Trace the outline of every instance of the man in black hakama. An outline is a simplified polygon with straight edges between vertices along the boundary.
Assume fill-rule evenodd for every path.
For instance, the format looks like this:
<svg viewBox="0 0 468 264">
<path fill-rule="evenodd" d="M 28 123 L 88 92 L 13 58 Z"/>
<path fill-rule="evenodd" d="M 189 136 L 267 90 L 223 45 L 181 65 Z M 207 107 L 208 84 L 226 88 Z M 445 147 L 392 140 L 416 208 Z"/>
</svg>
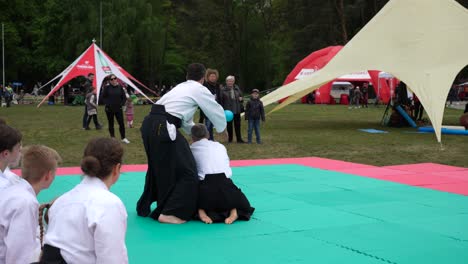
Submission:
<svg viewBox="0 0 468 264">
<path fill-rule="evenodd" d="M 139 216 L 149 216 L 161 222 L 179 224 L 189 220 L 196 214 L 198 195 L 198 182 L 196 164 L 187 141 L 178 129 L 182 127 L 188 135 L 193 124 L 193 115 L 199 106 L 213 123 L 217 131 L 225 134 L 226 120 L 222 107 L 216 102 L 214 97 L 207 88 L 203 86 L 205 70 L 204 66 L 200 64 L 192 64 L 188 66 L 187 81 L 176 86 L 153 105 L 150 113 L 144 120 L 141 128 L 141 132 L 148 161 L 148 170 L 146 176 L 144 191 L 137 204 L 137 212 Z M 157 207 L 152 213 L 149 206 L 156 201 Z"/>
</svg>

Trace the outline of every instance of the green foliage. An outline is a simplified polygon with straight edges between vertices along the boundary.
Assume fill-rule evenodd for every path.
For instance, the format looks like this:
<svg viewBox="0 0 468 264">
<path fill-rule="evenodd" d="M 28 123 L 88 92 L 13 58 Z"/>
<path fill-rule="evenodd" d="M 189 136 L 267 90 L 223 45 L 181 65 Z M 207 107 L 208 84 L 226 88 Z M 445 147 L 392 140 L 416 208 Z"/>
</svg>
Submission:
<svg viewBox="0 0 468 264">
<path fill-rule="evenodd" d="M 18 80 L 27 83 L 27 90 L 32 89 L 33 84 L 38 81 L 45 82 L 60 72 L 90 45 L 93 38 L 113 58 L 137 78 L 148 85 L 159 84 L 170 85 L 184 80 L 184 68 L 191 62 L 203 62 L 207 67 L 219 69 L 222 80 L 228 75 L 235 75 L 242 89 L 247 92 L 254 88 L 265 89 L 281 85 L 286 76 L 297 62 L 313 51 L 331 45 L 343 45 L 357 33 L 389 0 L 208 0 L 101 0 L 12 0 L 0 1 L 1 21 L 5 25 L 6 81 Z M 102 3 L 103 40 L 100 39 L 100 7 Z M 460 0 L 461 4 L 467 7 L 468 1 Z"/>
</svg>

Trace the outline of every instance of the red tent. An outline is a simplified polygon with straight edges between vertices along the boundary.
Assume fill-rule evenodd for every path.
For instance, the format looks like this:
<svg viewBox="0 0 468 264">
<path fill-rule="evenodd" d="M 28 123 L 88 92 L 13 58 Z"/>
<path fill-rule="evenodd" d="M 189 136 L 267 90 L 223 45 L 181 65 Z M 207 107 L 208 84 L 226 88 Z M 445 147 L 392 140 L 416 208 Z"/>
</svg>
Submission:
<svg viewBox="0 0 468 264">
<path fill-rule="evenodd" d="M 149 100 L 151 101 L 143 92 L 132 83 L 132 80 L 148 90 L 151 91 L 150 89 L 137 80 L 120 66 L 101 49 L 93 42 L 77 59 L 58 75 L 50 81 L 41 87 L 41 88 L 49 84 L 60 77 L 61 77 L 59 81 L 43 100 L 39 103 L 38 107 L 49 97 L 62 87 L 65 84 L 72 79 L 79 76 L 88 76 L 89 73 L 93 73 L 95 76 L 93 83 L 93 87 L 97 88 L 97 96 L 99 97 L 101 85 L 105 77 L 111 74 L 114 74 L 121 81 L 125 83 L 139 92 Z"/>
<path fill-rule="evenodd" d="M 329 46 L 329 47 L 313 52 L 305 58 L 299 62 L 287 77 L 282 85 L 285 85 L 294 81 L 311 75 L 322 68 L 341 50 L 343 46 Z M 348 74 L 335 79 L 334 81 L 367 82 L 372 82 L 374 85 L 374 90 L 379 82 L 379 71 L 369 71 L 367 72 L 361 72 Z M 332 81 L 322 86 L 316 90 L 315 99 L 315 103 L 322 104 L 329 104 L 332 100 L 330 93 L 333 82 Z M 388 102 L 390 95 L 388 86 L 382 85 L 380 92 L 380 100 Z M 303 97 L 301 101 L 304 103 L 306 102 L 306 97 Z"/>
</svg>

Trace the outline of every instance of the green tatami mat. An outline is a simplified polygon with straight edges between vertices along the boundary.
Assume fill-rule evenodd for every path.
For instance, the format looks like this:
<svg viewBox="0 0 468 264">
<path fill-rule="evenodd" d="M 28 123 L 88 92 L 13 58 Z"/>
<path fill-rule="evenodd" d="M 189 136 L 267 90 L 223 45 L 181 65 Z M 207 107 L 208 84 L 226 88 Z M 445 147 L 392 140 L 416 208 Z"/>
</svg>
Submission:
<svg viewBox="0 0 468 264">
<path fill-rule="evenodd" d="M 219 224 L 208 225 L 193 221 L 179 226 L 161 224 L 149 218 L 137 217 L 135 210 L 135 205 L 143 188 L 145 172 L 124 173 L 112 191 L 122 199 L 128 211 L 128 226 L 126 239 L 130 263 L 217 263 L 419 263 L 468 263 L 468 197 L 368 178 L 296 165 L 276 165 L 272 166 L 240 167 L 233 168 L 233 180 L 244 192 L 256 210 L 250 222 L 237 222 L 230 226 Z M 58 176 L 49 189 L 40 193 L 39 201 L 47 201 L 71 189 L 80 181 L 80 176 Z"/>
</svg>

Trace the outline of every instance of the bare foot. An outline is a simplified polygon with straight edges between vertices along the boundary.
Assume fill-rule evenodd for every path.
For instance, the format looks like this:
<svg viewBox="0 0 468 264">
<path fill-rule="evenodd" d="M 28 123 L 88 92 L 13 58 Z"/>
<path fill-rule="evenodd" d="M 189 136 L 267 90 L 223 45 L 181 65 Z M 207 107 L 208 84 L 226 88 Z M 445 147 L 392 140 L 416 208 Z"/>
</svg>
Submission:
<svg viewBox="0 0 468 264">
<path fill-rule="evenodd" d="M 209 217 L 203 209 L 199 209 L 198 212 L 200 220 L 207 224 L 209 224 L 213 223 L 212 219 Z"/>
<path fill-rule="evenodd" d="M 186 221 L 179 218 L 175 216 L 169 215 L 165 215 L 161 214 L 158 218 L 158 221 L 162 223 L 177 224 L 182 224 L 186 222 Z"/>
<path fill-rule="evenodd" d="M 231 210 L 230 213 L 229 217 L 225 219 L 225 224 L 231 224 L 235 221 L 236 221 L 238 217 L 237 211 L 235 208 Z"/>
</svg>

